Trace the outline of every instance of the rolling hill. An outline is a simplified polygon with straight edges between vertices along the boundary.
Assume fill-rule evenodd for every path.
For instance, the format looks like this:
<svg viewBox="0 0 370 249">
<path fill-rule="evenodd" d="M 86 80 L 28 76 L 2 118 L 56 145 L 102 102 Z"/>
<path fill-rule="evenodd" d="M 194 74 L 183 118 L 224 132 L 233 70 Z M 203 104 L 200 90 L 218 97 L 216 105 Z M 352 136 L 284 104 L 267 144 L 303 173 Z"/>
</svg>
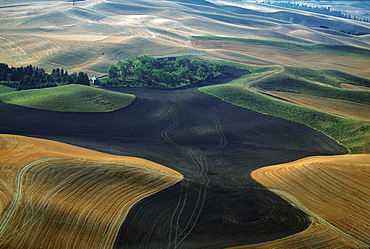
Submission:
<svg viewBox="0 0 370 249">
<path fill-rule="evenodd" d="M 259 63 L 255 60 L 262 60 L 266 64 L 276 64 L 312 66 L 342 70 L 364 76 L 370 76 L 364 65 L 369 63 L 368 58 L 358 59 L 347 56 L 325 57 L 307 52 L 298 54 L 285 49 L 260 45 L 240 45 L 230 42 L 199 41 L 192 38 L 194 35 L 231 37 L 292 42 L 302 44 L 322 44 L 345 45 L 369 49 L 370 43 L 366 36 L 354 37 L 339 31 L 346 29 L 361 31 L 370 34 L 370 24 L 361 22 L 286 9 L 275 8 L 255 3 L 246 3 L 244 8 L 233 6 L 218 5 L 205 1 L 133 1 L 129 3 L 118 1 L 85 0 L 73 3 L 65 1 L 40 1 L 32 5 L 24 4 L 25 1 L 13 1 L 11 6 L 5 2 L 1 6 L 0 20 L 3 24 L 0 33 L 1 56 L 4 63 L 15 66 L 33 64 L 50 70 L 57 67 L 62 67 L 71 71 L 84 71 L 95 74 L 104 74 L 108 65 L 117 61 L 141 55 L 149 55 L 161 57 L 178 55 L 209 56 L 248 63 Z M 330 29 L 320 29 L 319 26 L 326 26 Z M 299 61 L 291 58 L 299 56 Z M 294 18 L 294 22 L 288 21 Z"/>
<path fill-rule="evenodd" d="M 8 104 L 12 104 L 44 110 L 63 112 L 110 112 L 130 105 L 134 100 L 136 96 L 125 94 L 112 92 L 87 86 L 73 84 L 71 85 L 67 85 L 41 89 L 35 89 L 19 91 L 14 91 L 0 94 L 0 100 Z"/>
<path fill-rule="evenodd" d="M 252 177 L 266 186 L 279 195 L 293 203 L 304 210 L 312 216 L 314 221 L 310 228 L 302 233 L 294 236 L 288 240 L 284 240 L 259 245 L 252 248 L 286 248 L 295 247 L 294 243 L 313 245 L 311 240 L 315 240 L 314 247 L 331 247 L 366 248 L 370 243 L 368 235 L 370 231 L 368 218 L 369 216 L 368 202 L 370 190 L 366 183 L 370 180 L 369 164 L 370 154 L 358 156 L 348 155 L 325 157 L 312 157 L 285 164 L 258 169 L 252 173 Z M 242 248 L 251 248 L 249 247 L 239 247 Z"/>
<path fill-rule="evenodd" d="M 1 82 L 0 87 L 0 204 L 0 248 L 223 248 L 319 248 L 323 247 L 368 248 L 370 244 L 368 218 L 370 130 L 369 116 L 370 58 L 370 23 L 248 1 L 200 0 L 87 0 L 77 1 L 37 0 L 0 1 L 0 62 L 16 67 L 32 64 L 50 71 L 56 67 L 71 71 L 85 71 L 91 76 L 104 76 L 109 65 L 141 55 L 164 57 L 183 56 L 222 63 L 227 69 L 222 76 L 191 86 L 174 90 L 117 87 L 104 90 L 87 86 L 71 85 L 42 89 L 13 91 L 8 82 Z M 368 4 L 334 1 L 335 8 L 367 16 L 370 12 Z"/>
<path fill-rule="evenodd" d="M 137 158 L 115 156 L 52 141 L 26 137 L 9 135 L 0 135 L 0 159 L 1 163 L 0 186 L 0 248 L 108 248 L 112 248 L 121 225 L 131 208 L 140 200 L 150 195 L 174 184 L 182 179 L 182 175 L 161 165 L 145 160 Z"/>
</svg>

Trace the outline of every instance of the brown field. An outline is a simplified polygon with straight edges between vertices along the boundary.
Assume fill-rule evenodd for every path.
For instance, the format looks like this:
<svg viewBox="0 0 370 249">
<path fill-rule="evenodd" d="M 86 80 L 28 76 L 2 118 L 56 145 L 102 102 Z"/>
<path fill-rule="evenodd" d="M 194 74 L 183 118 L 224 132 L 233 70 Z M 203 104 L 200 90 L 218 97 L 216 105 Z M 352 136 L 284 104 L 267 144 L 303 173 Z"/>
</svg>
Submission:
<svg viewBox="0 0 370 249">
<path fill-rule="evenodd" d="M 297 207 L 303 210 L 312 216 L 313 222 L 310 228 L 303 232 L 283 239 L 251 246 L 239 247 L 240 248 L 313 248 L 368 248 L 370 244 L 370 212 L 369 208 L 370 192 L 370 154 L 361 155 L 346 155 L 323 157 L 311 157 L 285 164 L 265 167 L 252 172 L 252 177 L 259 182 Z"/>
<path fill-rule="evenodd" d="M 341 86 L 346 89 L 359 90 L 363 90 L 370 91 L 370 87 L 360 86 L 351 84 L 341 83 Z"/>
<path fill-rule="evenodd" d="M 120 228 L 126 216 L 135 203 L 148 196 L 174 184 L 182 179 L 182 175 L 175 171 L 158 164 L 142 159 L 129 157 L 115 156 L 57 142 L 33 138 L 9 135 L 1 135 L 0 140 L 0 222 L 0 248 L 112 248 Z"/>
<path fill-rule="evenodd" d="M 231 10 L 205 5 L 186 4 L 178 2 L 146 0 L 137 2 L 88 0 L 74 4 L 64 1 L 40 1 L 30 4 L 24 1 L 16 1 L 0 3 L 0 55 L 3 62 L 13 66 L 21 66 L 32 64 L 50 70 L 57 67 L 62 67 L 68 70 L 83 70 L 91 74 L 104 75 L 109 65 L 118 61 L 144 54 L 161 57 L 181 55 L 210 56 L 244 63 L 259 64 L 279 64 L 299 66 L 311 66 L 335 69 L 370 78 L 367 66 L 370 59 L 341 56 L 329 56 L 316 53 L 300 52 L 273 47 L 216 41 L 197 41 L 191 38 L 195 35 L 203 35 L 224 36 L 296 42 L 304 44 L 323 43 L 346 44 L 370 49 L 370 41 L 364 37 L 352 37 L 334 30 L 319 30 L 320 21 L 339 21 L 333 17 L 323 20 L 313 15 L 312 21 L 317 27 L 312 27 L 286 22 L 283 15 L 276 19 L 272 15 L 281 10 L 249 2 L 246 7 L 254 11 L 260 11 L 261 15 L 240 14 Z M 342 25 L 353 28 L 359 23 L 347 20 Z M 362 23 L 359 28 L 370 28 L 370 24 Z M 333 29 L 341 29 L 338 25 Z M 284 12 L 287 17 L 290 12 Z"/>
<path fill-rule="evenodd" d="M 336 232 L 324 223 L 320 222 L 316 218 L 312 218 L 312 223 L 310 227 L 306 230 L 300 233 L 281 239 L 269 242 L 251 245 L 244 246 L 232 247 L 234 249 L 251 249 L 255 248 L 262 249 L 268 249 L 272 248 L 277 249 L 296 248 L 294 249 L 303 248 L 366 248 L 366 246 L 360 244 L 348 239 L 347 237 Z"/>
<path fill-rule="evenodd" d="M 203 48 L 211 47 L 207 51 L 209 55 L 218 56 L 220 55 L 220 51 L 230 51 L 240 55 L 236 59 L 224 57 L 226 59 L 232 59 L 239 62 L 242 57 L 247 55 L 253 58 L 250 58 L 243 63 L 256 64 L 262 64 L 254 62 L 258 60 L 268 61 L 266 64 L 278 64 L 292 66 L 315 67 L 319 68 L 339 70 L 366 78 L 370 78 L 370 72 L 367 67 L 370 63 L 370 59 L 352 57 L 337 55 L 325 55 L 318 53 L 297 51 L 289 49 L 261 45 L 245 44 L 237 42 L 225 41 L 204 41 Z"/>
<path fill-rule="evenodd" d="M 365 104 L 357 103 L 350 101 L 321 97 L 311 95 L 294 93 L 288 92 L 268 92 L 268 94 L 299 104 L 315 108 L 344 116 L 359 119 L 370 120 L 370 105 Z"/>
</svg>

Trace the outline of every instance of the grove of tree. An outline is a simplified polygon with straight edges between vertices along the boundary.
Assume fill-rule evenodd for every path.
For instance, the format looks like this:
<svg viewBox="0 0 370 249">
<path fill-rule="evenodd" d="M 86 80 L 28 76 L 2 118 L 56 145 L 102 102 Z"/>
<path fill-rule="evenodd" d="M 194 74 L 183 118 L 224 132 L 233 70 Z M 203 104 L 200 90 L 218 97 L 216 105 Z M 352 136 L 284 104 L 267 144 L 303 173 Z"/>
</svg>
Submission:
<svg viewBox="0 0 370 249">
<path fill-rule="evenodd" d="M 128 59 L 124 61 L 119 61 L 115 64 L 109 66 L 108 71 L 108 78 L 102 85 L 140 86 L 160 88 L 173 88 L 194 83 L 199 81 L 218 76 L 222 73 L 222 66 L 216 63 L 212 63 L 200 61 L 193 59 L 188 59 L 184 57 L 157 59 L 153 57 L 144 55 L 132 59 Z"/>
<path fill-rule="evenodd" d="M 52 87 L 60 85 L 75 84 L 90 85 L 89 79 L 87 74 L 83 72 L 75 73 L 69 74 L 67 70 L 57 68 L 53 69 L 51 73 L 46 73 L 44 69 L 36 67 L 31 65 L 24 67 L 10 67 L 6 64 L 0 62 L 0 82 L 7 83 L 12 83 L 16 85 L 17 90 L 33 89 L 40 88 Z"/>
</svg>

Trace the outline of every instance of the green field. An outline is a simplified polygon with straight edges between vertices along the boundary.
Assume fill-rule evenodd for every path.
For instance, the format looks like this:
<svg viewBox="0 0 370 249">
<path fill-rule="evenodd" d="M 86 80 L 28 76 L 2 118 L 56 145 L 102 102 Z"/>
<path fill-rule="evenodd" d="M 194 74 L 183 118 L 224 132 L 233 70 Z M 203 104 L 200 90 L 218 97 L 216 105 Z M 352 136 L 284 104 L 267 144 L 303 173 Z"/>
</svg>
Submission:
<svg viewBox="0 0 370 249">
<path fill-rule="evenodd" d="M 370 153 L 370 122 L 348 118 L 291 103 L 274 98 L 262 93 L 250 89 L 249 87 L 266 90 L 275 90 L 288 91 L 293 89 L 292 85 L 295 86 L 294 91 L 300 93 L 307 93 L 322 96 L 332 95 L 331 98 L 340 98 L 365 103 L 369 102 L 369 92 L 363 91 L 346 90 L 330 85 L 326 85 L 321 82 L 314 83 L 311 81 L 301 79 L 298 75 L 304 68 L 288 68 L 281 72 L 261 79 L 267 71 L 259 73 L 247 75 L 229 83 L 229 84 L 204 87 L 198 90 L 214 96 L 229 103 L 265 114 L 297 122 L 317 130 L 331 137 L 341 143 L 352 153 Z M 325 70 L 321 70 L 316 71 L 325 79 L 330 78 L 333 82 L 337 79 L 347 77 L 347 83 L 351 77 L 347 74 L 340 73 L 339 76 L 335 77 L 334 71 L 329 71 L 325 74 Z M 246 87 L 251 81 L 255 81 L 252 85 Z M 312 72 L 313 69 L 307 69 L 307 73 Z M 274 69 L 270 67 L 271 72 Z M 306 74 L 301 77 L 306 77 Z"/>
<path fill-rule="evenodd" d="M 44 110 L 64 112 L 110 112 L 127 106 L 133 102 L 136 96 L 126 94 L 118 93 L 81 85 L 74 84 L 72 85 L 68 85 L 49 88 L 18 91 L 3 93 L 0 94 L 0 100 L 6 103 L 11 104 L 19 105 L 32 108 Z"/>
<path fill-rule="evenodd" d="M 300 93 L 323 97 L 346 100 L 366 104 L 370 104 L 370 91 L 352 90 L 341 88 L 340 83 L 346 83 L 364 86 L 370 86 L 370 80 L 334 70 L 317 69 L 297 67 L 285 67 L 284 71 L 274 76 L 263 79 L 257 83 L 258 87 L 266 91 L 278 91 Z"/>
<path fill-rule="evenodd" d="M 14 88 L 1 84 L 0 85 L 0 94 L 3 93 L 13 92 L 14 90 Z"/>
</svg>

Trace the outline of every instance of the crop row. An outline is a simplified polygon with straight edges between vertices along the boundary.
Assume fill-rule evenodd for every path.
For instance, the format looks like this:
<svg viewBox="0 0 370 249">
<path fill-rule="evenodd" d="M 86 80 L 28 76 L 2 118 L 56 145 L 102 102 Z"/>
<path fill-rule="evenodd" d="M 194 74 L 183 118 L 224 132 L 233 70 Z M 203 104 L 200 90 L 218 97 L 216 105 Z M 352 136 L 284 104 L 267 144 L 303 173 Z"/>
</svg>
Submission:
<svg viewBox="0 0 370 249">
<path fill-rule="evenodd" d="M 35 36 L 16 36 L 18 37 L 13 37 L 14 41 L 14 43 L 25 51 L 27 55 L 35 59 L 42 58 L 49 55 L 57 52 L 60 51 L 66 47 L 57 42 L 48 39 Z"/>
<path fill-rule="evenodd" d="M 57 145 L 62 148 L 62 151 L 48 149 L 46 141 L 41 143 L 36 139 L 21 138 L 14 136 L 2 136 L 0 142 L 3 146 L 0 155 L 2 170 L 8 174 L 0 179 L 3 186 L 10 186 L 12 191 L 8 191 L 12 198 L 1 198 L 2 204 L 0 228 L 0 248 L 112 248 L 120 227 L 129 211 L 135 203 L 149 195 L 170 186 L 181 179 L 180 175 L 175 175 L 160 168 L 156 169 L 138 160 L 117 157 L 115 160 L 101 158 L 101 160 L 88 160 L 64 153 L 63 145 Z M 15 163 L 14 156 L 19 156 Z M 51 148 L 56 146 L 51 142 Z M 93 151 L 90 156 L 95 156 Z"/>
<path fill-rule="evenodd" d="M 370 54 L 370 50 L 369 49 L 352 46 L 348 45 L 340 44 L 301 44 L 293 42 L 272 40 L 257 39 L 243 38 L 225 37 L 215 36 L 194 36 L 194 38 L 204 40 L 217 40 L 238 42 L 242 43 L 259 45 L 263 45 L 283 48 L 301 51 L 329 54 L 349 56 L 357 57 L 362 58 L 369 58 Z"/>
<path fill-rule="evenodd" d="M 332 233 L 336 234 L 337 239 L 342 238 L 345 242 L 342 246 L 350 244 L 357 244 L 355 248 L 367 248 L 370 243 L 368 236 L 368 225 L 370 221 L 370 216 L 369 209 L 367 208 L 370 195 L 369 187 L 367 183 L 370 179 L 369 162 L 369 155 L 343 155 L 345 156 L 321 157 L 314 157 L 301 160 L 286 164 L 267 167 L 256 170 L 252 173 L 252 177 L 308 213 L 324 226 L 330 229 Z M 315 244 L 320 242 L 333 243 L 323 236 L 322 241 L 314 241 Z"/>
</svg>

